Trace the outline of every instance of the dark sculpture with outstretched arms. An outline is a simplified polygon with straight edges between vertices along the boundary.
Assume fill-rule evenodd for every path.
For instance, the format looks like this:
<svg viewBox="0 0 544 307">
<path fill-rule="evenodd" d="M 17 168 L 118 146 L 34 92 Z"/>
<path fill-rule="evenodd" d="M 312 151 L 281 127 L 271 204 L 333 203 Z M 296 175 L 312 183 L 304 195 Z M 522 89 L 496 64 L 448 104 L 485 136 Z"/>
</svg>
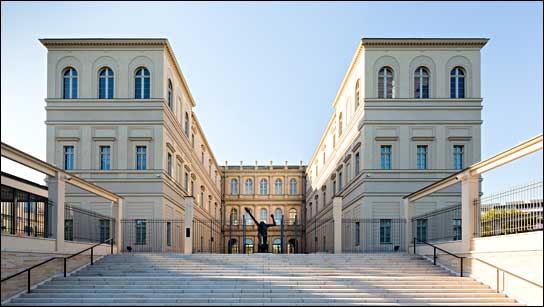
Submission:
<svg viewBox="0 0 544 307">
<path fill-rule="evenodd" d="M 268 227 L 277 226 L 273 214 L 271 214 L 271 219 L 272 217 L 273 224 L 268 224 L 263 221 L 259 222 L 257 221 L 248 208 L 244 208 L 245 210 L 249 215 L 258 227 L 259 240 L 258 251 L 260 253 L 264 253 L 268 252 L 267 233 L 267 231 Z"/>
</svg>

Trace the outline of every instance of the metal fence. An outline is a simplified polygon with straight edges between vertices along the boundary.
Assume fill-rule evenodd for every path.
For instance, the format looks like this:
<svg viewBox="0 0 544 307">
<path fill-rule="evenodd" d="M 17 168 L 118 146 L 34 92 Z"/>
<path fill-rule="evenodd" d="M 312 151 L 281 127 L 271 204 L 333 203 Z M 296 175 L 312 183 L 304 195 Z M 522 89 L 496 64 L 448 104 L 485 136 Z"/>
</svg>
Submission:
<svg viewBox="0 0 544 307">
<path fill-rule="evenodd" d="M 334 253 L 334 221 L 332 217 L 326 218 L 316 219 L 306 225 L 306 251 L 309 253 Z"/>
<path fill-rule="evenodd" d="M 479 198 L 474 200 L 475 220 L 475 236 L 480 237 L 503 235 L 543 230 L 543 183 L 541 179 L 524 185 L 512 188 L 503 192 Z"/>
<path fill-rule="evenodd" d="M 342 219 L 342 250 L 346 253 L 372 253 L 395 252 L 402 252 L 406 250 L 405 234 L 406 220 L 397 218 L 398 219 L 385 218 L 381 219 L 377 218 L 365 219 Z"/>
<path fill-rule="evenodd" d="M 45 237 L 43 238 L 52 237 L 53 211 L 54 206 L 52 202 L 49 202 L 47 198 L 7 186 L 1 185 L 1 228 L 2 234 L 8 234 L 22 236 Z"/>
<path fill-rule="evenodd" d="M 64 237 L 65 241 L 79 241 L 99 243 L 115 237 L 115 218 L 92 211 L 71 205 L 65 205 L 65 210 L 64 217 L 65 221 L 64 232 Z"/>
<path fill-rule="evenodd" d="M 430 242 L 441 241 L 462 240 L 461 221 L 461 204 L 457 204 L 455 205 L 446 207 L 414 217 L 411 220 L 413 236 L 419 241 Z"/>
<path fill-rule="evenodd" d="M 279 254 L 286 253 L 290 254 L 297 253 L 301 253 L 303 249 L 301 244 L 302 238 L 302 225 L 299 224 L 297 219 L 290 221 L 290 224 L 286 224 L 283 216 L 276 226 L 269 226 L 267 230 L 267 236 L 268 252 Z M 230 224 L 224 226 L 225 245 L 223 249 L 225 253 L 243 253 L 250 254 L 259 252 L 259 241 L 258 226 L 251 221 L 246 220 L 242 215 L 242 224 Z"/>
<path fill-rule="evenodd" d="M 143 252 L 180 253 L 184 251 L 185 232 L 183 220 L 168 220 L 146 219 L 123 219 L 121 222 L 122 228 L 123 252 Z"/>
<path fill-rule="evenodd" d="M 193 220 L 193 253 L 220 253 L 223 249 L 222 245 L 223 239 L 222 241 L 223 234 L 222 236 L 221 220 L 206 220 L 194 217 Z"/>
</svg>

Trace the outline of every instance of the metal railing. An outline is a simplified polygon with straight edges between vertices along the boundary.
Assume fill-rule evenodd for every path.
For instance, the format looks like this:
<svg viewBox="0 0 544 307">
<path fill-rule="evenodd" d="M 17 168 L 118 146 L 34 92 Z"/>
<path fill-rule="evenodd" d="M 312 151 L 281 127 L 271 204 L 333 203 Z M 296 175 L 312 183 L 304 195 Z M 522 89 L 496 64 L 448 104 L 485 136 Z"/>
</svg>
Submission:
<svg viewBox="0 0 544 307">
<path fill-rule="evenodd" d="M 311 222 L 307 224 L 306 235 L 306 240 L 307 252 L 312 253 L 334 253 L 334 221 L 332 217 L 325 218 L 315 219 Z"/>
<path fill-rule="evenodd" d="M 27 292 L 31 293 L 31 273 L 32 269 L 34 269 L 52 261 L 56 259 L 63 259 L 64 263 L 63 272 L 63 276 L 66 277 L 67 275 L 67 260 L 68 260 L 89 250 L 91 251 L 90 255 L 91 265 L 94 265 L 94 248 L 108 242 L 110 243 L 110 253 L 113 254 L 113 238 L 108 239 L 103 242 L 96 244 L 81 251 L 72 255 L 64 257 L 53 257 L 32 266 L 9 276 L 0 280 L 1 283 L 5 282 L 26 272 L 27 274 Z"/>
<path fill-rule="evenodd" d="M 222 251 L 222 238 L 221 221 L 212 219 L 208 220 L 203 219 L 195 217 L 193 219 L 193 253 L 218 253 Z"/>
<path fill-rule="evenodd" d="M 450 206 L 436 210 L 411 218 L 412 230 L 412 234 L 414 234 L 418 240 L 429 242 L 462 240 L 461 221 L 461 204 L 455 204 L 457 205 Z"/>
<path fill-rule="evenodd" d="M 512 234 L 543 230 L 543 183 L 541 179 L 525 185 L 512 188 L 503 192 L 479 198 L 474 200 L 475 224 L 475 236 L 483 237 Z"/>
<path fill-rule="evenodd" d="M 384 218 L 363 218 L 361 219 L 342 219 L 342 251 L 348 253 L 370 253 L 401 252 L 406 250 L 406 241 L 405 237 L 406 219 L 392 218 L 394 219 Z"/>
<path fill-rule="evenodd" d="M 52 221 L 54 204 L 44 197 L 3 185 L 1 187 L 1 228 L 2 234 L 8 234 L 20 236 L 28 236 L 48 238 L 52 236 Z"/>
<path fill-rule="evenodd" d="M 115 236 L 115 218 L 75 206 L 66 204 L 64 217 L 65 221 L 64 232 L 64 237 L 66 241 L 71 241 L 96 242 L 96 243 L 103 242 L 108 238 L 111 238 Z"/>
<path fill-rule="evenodd" d="M 456 258 L 460 260 L 460 276 L 463 277 L 463 265 L 465 257 L 459 256 L 445 250 L 436 246 L 425 241 L 418 240 L 415 236 L 413 239 L 413 250 L 414 254 L 417 254 L 417 243 L 422 243 L 432 247 L 433 249 L 433 264 L 437 266 L 437 257 L 438 259 L 437 250 L 438 250 Z"/>
<path fill-rule="evenodd" d="M 122 235 L 122 252 L 160 252 L 164 253 L 173 252 L 179 253 L 184 251 L 185 235 L 184 220 L 148 219 L 121 219 Z"/>
</svg>

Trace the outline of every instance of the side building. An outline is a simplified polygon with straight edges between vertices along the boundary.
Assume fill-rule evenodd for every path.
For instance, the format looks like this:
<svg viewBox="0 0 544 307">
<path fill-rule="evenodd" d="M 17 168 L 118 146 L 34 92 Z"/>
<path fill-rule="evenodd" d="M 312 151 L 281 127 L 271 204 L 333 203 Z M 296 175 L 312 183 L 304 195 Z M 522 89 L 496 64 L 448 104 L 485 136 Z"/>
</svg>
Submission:
<svg viewBox="0 0 544 307">
<path fill-rule="evenodd" d="M 480 160 L 481 147 L 482 101 L 480 89 L 480 50 L 487 43 L 487 39 L 472 38 L 446 39 L 393 39 L 371 38 L 361 40 L 350 65 L 333 102 L 334 111 L 306 170 L 307 181 L 306 202 L 306 239 L 309 251 L 333 251 L 335 232 L 341 229 L 342 237 L 341 248 L 344 252 L 391 251 L 405 250 L 407 243 L 403 234 L 405 225 L 402 197 Z M 460 189 L 452 188 L 416 202 L 416 215 L 460 203 Z M 418 233 L 427 233 L 426 224 L 422 222 L 418 227 Z M 455 228 L 460 230 L 460 225 L 450 225 Z"/>
<path fill-rule="evenodd" d="M 273 213 L 277 226 L 268 228 L 268 238 L 269 252 L 278 253 L 304 253 L 303 235 L 304 231 L 304 212 L 305 171 L 306 167 L 302 165 L 288 165 L 286 160 L 285 165 L 273 165 L 271 160 L 269 165 L 258 165 L 257 160 L 254 166 L 248 165 L 231 166 L 226 162 L 222 169 L 223 179 L 223 198 L 225 210 L 224 222 L 224 244 L 226 253 L 250 253 L 257 252 L 259 241 L 257 227 L 245 209 L 247 207 L 258 222 L 263 221 L 268 224 L 273 224 L 271 215 Z"/>
<path fill-rule="evenodd" d="M 46 100 L 47 161 L 76 175 L 124 197 L 123 214 L 123 229 L 124 245 L 140 250 L 183 251 L 183 235 L 185 202 L 194 200 L 194 217 L 201 221 L 212 221 L 221 217 L 221 172 L 193 109 L 196 105 L 171 47 L 167 39 L 40 39 L 41 43 L 47 48 L 47 96 Z M 111 205 L 73 189 L 68 189 L 66 199 L 69 204 L 113 216 Z M 209 249 L 220 249 L 218 245 L 209 245 Z M 195 246 L 198 251 L 204 248 Z"/>
</svg>

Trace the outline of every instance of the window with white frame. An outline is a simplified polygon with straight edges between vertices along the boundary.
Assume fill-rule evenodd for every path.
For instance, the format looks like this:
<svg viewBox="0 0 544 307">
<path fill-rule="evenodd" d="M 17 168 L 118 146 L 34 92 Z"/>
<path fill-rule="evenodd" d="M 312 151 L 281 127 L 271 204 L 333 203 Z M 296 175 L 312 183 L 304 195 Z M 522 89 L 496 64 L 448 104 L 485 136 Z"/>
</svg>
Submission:
<svg viewBox="0 0 544 307">
<path fill-rule="evenodd" d="M 338 126 L 338 135 L 341 136 L 343 131 L 343 116 L 342 112 L 339 113 Z"/>
<path fill-rule="evenodd" d="M 74 68 L 70 67 L 69 67 L 64 70 L 63 77 L 63 98 L 66 99 L 77 99 L 78 97 L 78 73 Z"/>
<path fill-rule="evenodd" d="M 382 169 L 386 170 L 391 169 L 391 152 L 392 146 L 390 145 L 381 145 L 380 159 L 380 163 L 381 169 Z"/>
<path fill-rule="evenodd" d="M 391 219 L 380 219 L 380 243 L 383 244 L 387 244 L 391 243 Z"/>
<path fill-rule="evenodd" d="M 360 170 L 360 155 L 358 151 L 355 155 L 355 176 L 357 176 L 359 174 Z"/>
<path fill-rule="evenodd" d="M 63 146 L 63 151 L 64 169 L 67 170 L 74 170 L 75 162 L 75 151 L 74 146 L 70 145 L 68 146 Z"/>
<path fill-rule="evenodd" d="M 290 194 L 292 195 L 296 195 L 297 193 L 297 180 L 293 178 L 293 179 L 290 180 Z"/>
<path fill-rule="evenodd" d="M 358 79 L 355 86 L 355 108 L 356 110 L 359 106 L 360 102 L 360 80 Z"/>
<path fill-rule="evenodd" d="M 111 146 L 99 146 L 99 156 L 100 166 L 100 170 L 110 170 L 111 168 Z"/>
<path fill-rule="evenodd" d="M 173 89 L 171 80 L 168 80 L 168 85 L 167 102 L 168 106 L 172 111 L 173 109 Z"/>
<path fill-rule="evenodd" d="M 259 222 L 265 222 L 266 224 L 267 220 L 267 209 L 265 208 L 261 208 L 260 213 L 260 217 Z"/>
<path fill-rule="evenodd" d="M 250 179 L 246 179 L 245 184 L 245 194 L 253 194 L 253 181 Z"/>
<path fill-rule="evenodd" d="M 141 67 L 136 70 L 135 77 L 135 99 L 149 99 L 150 97 L 150 73 L 148 69 L 144 67 Z"/>
<path fill-rule="evenodd" d="M 146 170 L 147 168 L 147 146 L 136 146 L 136 169 L 139 170 Z"/>
<path fill-rule="evenodd" d="M 451 71 L 450 76 L 450 98 L 465 98 L 465 74 L 464 70 L 460 67 L 456 67 Z"/>
<path fill-rule="evenodd" d="M 268 181 L 265 179 L 261 179 L 260 184 L 260 194 L 264 195 L 268 194 Z"/>
<path fill-rule="evenodd" d="M 459 170 L 463 169 L 464 148 L 464 145 L 454 145 L 453 148 L 453 168 L 457 170 Z"/>
<path fill-rule="evenodd" d="M 383 67 L 379 70 L 378 77 L 378 98 L 389 98 L 387 99 L 393 98 L 393 93 L 394 79 L 393 70 L 389 67 Z"/>
<path fill-rule="evenodd" d="M 417 169 L 427 169 L 427 164 L 428 146 L 426 145 L 417 145 L 417 149 L 416 166 Z"/>
<path fill-rule="evenodd" d="M 236 208 L 232 208 L 230 212 L 230 224 L 233 225 L 238 225 L 238 210 Z"/>
<path fill-rule="evenodd" d="M 415 72 L 414 79 L 414 94 L 415 98 L 422 99 L 429 98 L 429 86 L 430 78 L 428 69 L 425 67 L 418 67 Z"/>
<path fill-rule="evenodd" d="M 276 224 L 281 225 L 282 221 L 282 210 L 279 208 L 278 207 L 275 211 L 275 213 L 274 217 L 276 221 Z"/>
<path fill-rule="evenodd" d="M 99 71 L 99 99 L 112 99 L 114 95 L 114 76 L 113 72 L 110 68 L 107 67 L 103 68 Z"/>
<path fill-rule="evenodd" d="M 169 153 L 167 155 L 167 172 L 169 176 L 172 176 L 172 155 L 173 154 Z"/>
<path fill-rule="evenodd" d="M 283 194 L 283 187 L 282 180 L 280 179 L 276 179 L 275 184 L 275 193 L 276 195 L 280 195 Z"/>
<path fill-rule="evenodd" d="M 185 113 L 184 126 L 184 131 L 187 137 L 189 136 L 189 117 L 187 112 Z"/>
<path fill-rule="evenodd" d="M 236 179 L 231 179 L 231 194 L 236 195 L 238 194 L 238 180 Z"/>
<path fill-rule="evenodd" d="M 289 210 L 289 223 L 290 225 L 294 225 L 297 224 L 297 210 L 293 208 Z"/>
</svg>

